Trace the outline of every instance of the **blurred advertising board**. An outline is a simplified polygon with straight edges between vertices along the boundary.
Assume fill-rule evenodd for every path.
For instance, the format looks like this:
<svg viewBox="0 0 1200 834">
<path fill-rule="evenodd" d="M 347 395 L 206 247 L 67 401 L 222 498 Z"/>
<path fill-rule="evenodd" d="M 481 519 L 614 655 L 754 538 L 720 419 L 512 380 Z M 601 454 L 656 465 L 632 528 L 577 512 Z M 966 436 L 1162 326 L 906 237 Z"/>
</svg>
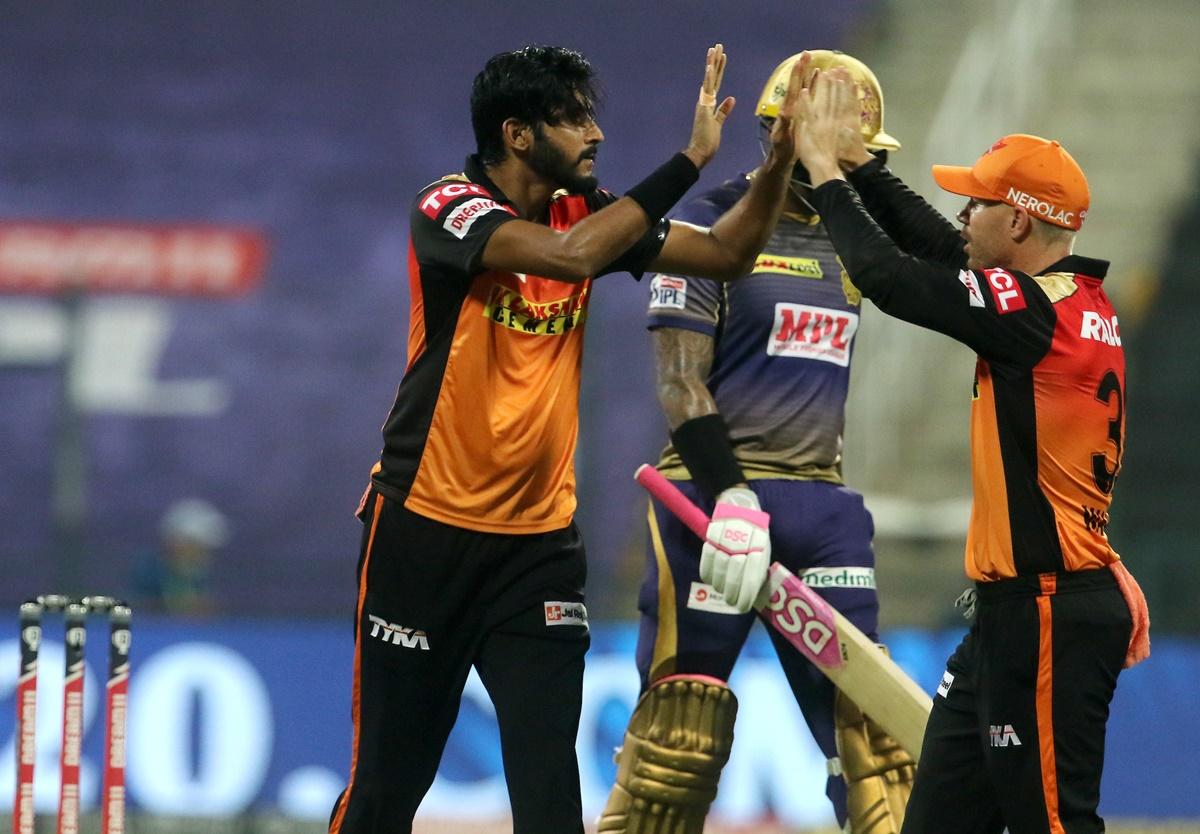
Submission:
<svg viewBox="0 0 1200 834">
<path fill-rule="evenodd" d="M 251 620 L 205 624 L 135 617 L 128 739 L 128 792 L 133 809 L 165 815 L 227 817 L 249 812 L 269 812 L 310 819 L 325 819 L 345 779 L 349 763 L 352 637 L 347 624 L 303 621 Z M 1170 818 L 1200 817 L 1189 752 L 1200 745 L 1193 684 L 1200 676 L 1200 643 L 1161 639 L 1150 661 L 1122 676 L 1110 724 L 1102 812 L 1115 817 Z M 829 825 L 832 819 L 824 796 L 825 764 L 797 711 L 764 633 L 756 628 L 731 682 L 740 700 L 736 742 L 712 813 L 728 824 L 747 823 L 771 817 L 796 828 Z M 638 692 L 633 657 L 637 629 L 627 624 L 594 625 L 578 746 L 586 815 L 598 815 L 614 775 L 612 756 Z M 430 817 L 491 819 L 508 813 L 495 720 L 482 684 L 472 675 L 438 777 L 420 812 Z M 42 811 L 52 814 L 57 798 L 58 735 L 61 718 L 61 633 L 49 624 L 41 657 L 36 798 Z M 82 781 L 85 811 L 97 802 L 103 715 L 98 696 L 103 677 L 102 639 L 88 653 Z M 895 657 L 930 692 L 960 634 L 906 631 L 886 635 Z M 15 635 L 0 643 L 0 787 L 0 811 L 11 807 L 14 780 L 13 693 L 18 663 Z"/>
</svg>

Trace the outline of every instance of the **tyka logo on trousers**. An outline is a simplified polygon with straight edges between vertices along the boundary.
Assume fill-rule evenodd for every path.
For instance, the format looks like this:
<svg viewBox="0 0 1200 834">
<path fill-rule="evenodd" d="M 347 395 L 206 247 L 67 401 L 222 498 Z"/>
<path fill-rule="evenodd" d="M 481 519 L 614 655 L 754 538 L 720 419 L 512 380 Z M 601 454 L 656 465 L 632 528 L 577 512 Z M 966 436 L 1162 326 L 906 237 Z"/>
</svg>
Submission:
<svg viewBox="0 0 1200 834">
<path fill-rule="evenodd" d="M 1021 746 L 1022 744 L 1010 723 L 1003 725 L 989 725 L 990 747 L 996 747 Z"/>
<path fill-rule="evenodd" d="M 419 648 L 423 651 L 430 651 L 426 632 L 409 628 L 390 623 L 374 615 L 368 614 L 368 620 L 373 624 L 370 633 L 370 637 L 378 637 L 386 643 L 390 643 L 408 648 Z"/>
</svg>

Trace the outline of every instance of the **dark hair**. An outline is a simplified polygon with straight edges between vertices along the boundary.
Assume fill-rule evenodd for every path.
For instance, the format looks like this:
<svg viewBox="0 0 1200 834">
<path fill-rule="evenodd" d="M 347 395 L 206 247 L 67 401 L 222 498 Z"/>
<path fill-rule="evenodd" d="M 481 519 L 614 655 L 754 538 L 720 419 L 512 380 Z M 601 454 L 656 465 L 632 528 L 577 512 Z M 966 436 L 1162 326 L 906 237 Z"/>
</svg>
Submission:
<svg viewBox="0 0 1200 834">
<path fill-rule="evenodd" d="M 492 57 L 474 80 L 471 97 L 471 117 L 479 157 L 484 164 L 494 164 L 503 161 L 505 150 L 501 128 L 505 120 L 514 118 L 528 124 L 536 131 L 543 125 L 580 122 L 595 116 L 595 104 L 598 93 L 592 68 L 580 52 L 559 47 L 533 45 L 517 50 L 498 54 Z"/>
</svg>

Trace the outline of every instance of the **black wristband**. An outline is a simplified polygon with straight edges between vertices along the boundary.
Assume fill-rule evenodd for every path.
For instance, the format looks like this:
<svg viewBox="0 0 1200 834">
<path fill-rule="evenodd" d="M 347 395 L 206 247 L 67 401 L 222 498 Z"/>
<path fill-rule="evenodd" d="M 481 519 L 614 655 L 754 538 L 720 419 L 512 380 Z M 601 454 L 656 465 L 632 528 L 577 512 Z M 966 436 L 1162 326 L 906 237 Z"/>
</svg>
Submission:
<svg viewBox="0 0 1200 834">
<path fill-rule="evenodd" d="M 681 151 L 628 191 L 625 195 L 639 204 L 647 214 L 652 224 L 656 223 L 667 214 L 699 178 L 699 168 Z"/>
<path fill-rule="evenodd" d="M 671 433 L 671 441 L 691 475 L 693 481 L 710 500 L 714 500 L 722 491 L 746 480 L 734 454 L 727 427 L 720 414 L 714 413 L 685 421 Z"/>
</svg>

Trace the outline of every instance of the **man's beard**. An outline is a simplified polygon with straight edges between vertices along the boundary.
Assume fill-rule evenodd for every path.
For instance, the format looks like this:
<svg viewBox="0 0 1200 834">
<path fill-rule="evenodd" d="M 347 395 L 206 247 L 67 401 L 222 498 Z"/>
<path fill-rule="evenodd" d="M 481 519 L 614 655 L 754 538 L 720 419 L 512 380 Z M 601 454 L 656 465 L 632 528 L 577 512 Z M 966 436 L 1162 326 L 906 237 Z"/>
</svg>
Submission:
<svg viewBox="0 0 1200 834">
<path fill-rule="evenodd" d="M 599 183 L 595 175 L 583 175 L 576 172 L 576 167 L 582 159 L 595 158 L 595 149 L 589 150 L 572 162 L 564 152 L 545 138 L 539 138 L 534 144 L 529 157 L 529 165 L 535 173 L 555 183 L 572 194 L 585 194 L 594 191 Z"/>
</svg>

